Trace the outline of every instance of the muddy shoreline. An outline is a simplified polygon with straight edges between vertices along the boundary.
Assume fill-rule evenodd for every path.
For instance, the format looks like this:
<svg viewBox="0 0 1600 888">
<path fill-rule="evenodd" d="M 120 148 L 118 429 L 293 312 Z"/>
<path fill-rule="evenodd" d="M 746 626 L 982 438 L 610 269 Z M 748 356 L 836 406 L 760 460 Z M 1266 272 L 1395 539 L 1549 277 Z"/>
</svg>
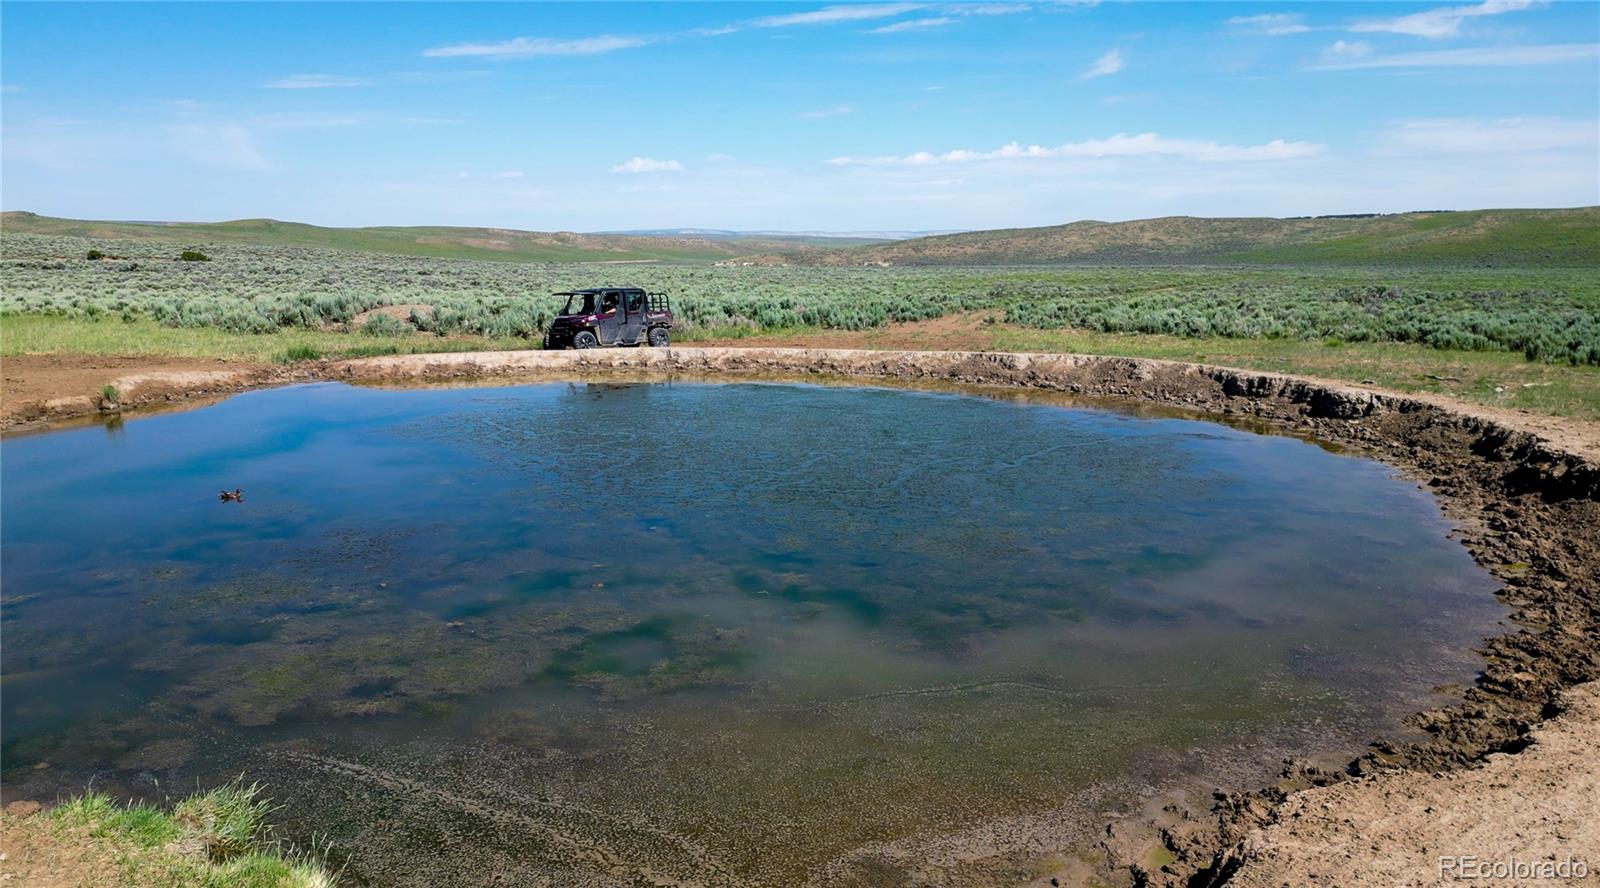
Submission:
<svg viewBox="0 0 1600 888">
<path fill-rule="evenodd" d="M 1316 436 L 1392 464 L 1434 492 L 1469 552 L 1504 585 L 1500 594 L 1517 631 L 1484 641 L 1485 669 L 1460 703 L 1415 714 L 1408 723 L 1424 740 L 1380 740 L 1340 771 L 1287 763 L 1278 782 L 1251 792 L 1218 794 L 1209 810 L 1167 810 L 1160 819 L 1114 824 L 1101 846 L 1105 871 L 1140 885 L 1221 884 L 1250 861 L 1248 835 L 1279 820 L 1293 792 L 1399 769 L 1425 774 L 1454 771 L 1526 747 L 1534 727 L 1561 714 L 1564 689 L 1600 678 L 1600 441 L 1552 424 L 1496 415 L 1433 398 L 1401 395 L 1280 375 L 1153 360 L 1068 355 L 757 348 L 676 348 L 579 352 L 502 352 L 395 356 L 249 370 L 133 375 L 116 380 L 118 404 L 82 396 L 6 413 L 7 434 L 56 421 L 187 403 L 263 386 L 323 380 L 364 383 L 559 378 L 596 374 L 757 375 L 795 379 L 833 378 L 1016 387 L 1172 407 Z M 1159 868 L 1140 850 L 1151 840 L 1165 848 Z"/>
</svg>

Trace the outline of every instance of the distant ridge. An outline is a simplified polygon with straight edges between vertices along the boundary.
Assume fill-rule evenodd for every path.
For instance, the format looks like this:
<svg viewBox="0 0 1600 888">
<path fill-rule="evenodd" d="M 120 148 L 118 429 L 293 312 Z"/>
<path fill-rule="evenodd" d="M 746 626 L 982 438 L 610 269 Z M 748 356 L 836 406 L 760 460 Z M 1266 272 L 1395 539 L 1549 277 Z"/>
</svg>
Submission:
<svg viewBox="0 0 1600 888">
<path fill-rule="evenodd" d="M 976 231 L 920 238 L 843 250 L 792 250 L 745 260 L 765 264 L 865 265 L 1125 264 L 1415 264 L 1600 266 L 1600 206 L 1566 209 L 1503 209 L 1342 215 L 1280 219 L 1172 217 L 1114 223 L 1083 221 L 1057 226 Z"/>
<path fill-rule="evenodd" d="M 744 232 L 709 229 L 669 229 L 607 233 L 537 232 L 495 228 L 445 227 L 332 228 L 266 219 L 249 219 L 215 223 L 118 222 L 59 219 L 23 212 L 0 213 L 0 232 L 105 239 L 157 240 L 196 245 L 208 243 L 306 247 L 451 258 L 555 262 L 602 261 L 653 261 L 747 265 L 1026 265 L 1049 264 L 1124 265 L 1157 264 L 1326 265 L 1443 264 L 1471 266 L 1600 267 L 1600 206 L 1565 209 L 1499 209 L 1279 218 L 1207 218 L 1182 216 L 1112 223 L 1089 220 L 1056 226 L 975 231 L 894 239 L 892 235 L 916 232 Z"/>
<path fill-rule="evenodd" d="M 901 230 L 867 231 L 784 230 L 755 230 L 747 231 L 694 228 L 668 228 L 659 229 L 603 231 L 596 234 L 656 237 L 700 237 L 714 239 L 751 239 L 774 238 L 801 241 L 813 241 L 821 245 L 839 245 L 843 242 L 877 243 L 957 233 L 965 229 L 905 231 Z"/>
<path fill-rule="evenodd" d="M 811 243 L 811 238 L 655 236 L 561 232 L 536 232 L 497 228 L 451 227 L 393 227 L 335 228 L 269 219 L 245 219 L 213 223 L 73 220 L 43 216 L 28 212 L 12 211 L 0 214 L 0 232 L 105 239 L 157 240 L 195 244 L 212 243 L 304 247 L 449 258 L 550 262 L 623 261 L 708 262 L 751 253 L 788 249 Z"/>
</svg>

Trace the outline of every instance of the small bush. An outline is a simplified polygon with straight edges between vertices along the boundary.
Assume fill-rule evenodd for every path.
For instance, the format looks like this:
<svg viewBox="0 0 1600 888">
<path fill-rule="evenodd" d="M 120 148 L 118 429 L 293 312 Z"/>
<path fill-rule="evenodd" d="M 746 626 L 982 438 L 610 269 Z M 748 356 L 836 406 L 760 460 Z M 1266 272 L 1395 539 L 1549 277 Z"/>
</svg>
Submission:
<svg viewBox="0 0 1600 888">
<path fill-rule="evenodd" d="M 100 250 L 96 249 L 89 249 L 86 254 L 86 260 L 99 260 L 107 258 L 106 254 Z"/>
<path fill-rule="evenodd" d="M 102 388 L 102 399 L 108 404 L 120 404 L 120 391 L 115 385 L 107 384 Z"/>
<path fill-rule="evenodd" d="M 414 327 L 406 322 L 385 314 L 376 314 L 366 319 L 360 327 L 360 333 L 371 336 L 406 336 L 416 332 Z"/>
<path fill-rule="evenodd" d="M 295 345 L 289 347 L 281 357 L 279 363 L 285 363 L 318 360 L 323 356 L 315 347 L 307 345 Z"/>
<path fill-rule="evenodd" d="M 181 261 L 190 262 L 199 262 L 210 261 L 209 257 L 199 250 L 183 250 L 179 257 Z"/>
<path fill-rule="evenodd" d="M 401 354 L 400 348 L 392 343 L 372 343 L 374 344 L 360 345 L 338 351 L 338 357 L 345 358 L 359 358 Z"/>
</svg>

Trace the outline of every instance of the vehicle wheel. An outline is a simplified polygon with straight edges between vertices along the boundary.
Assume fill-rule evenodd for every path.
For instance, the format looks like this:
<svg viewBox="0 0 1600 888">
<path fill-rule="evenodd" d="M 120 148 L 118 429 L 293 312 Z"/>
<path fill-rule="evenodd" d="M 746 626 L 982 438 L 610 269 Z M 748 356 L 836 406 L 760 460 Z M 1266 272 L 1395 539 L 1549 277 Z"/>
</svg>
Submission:
<svg viewBox="0 0 1600 888">
<path fill-rule="evenodd" d="M 670 344 L 670 335 L 668 329 L 664 327 L 655 327 L 650 330 L 648 334 L 648 342 L 651 347 L 668 347 Z"/>
<path fill-rule="evenodd" d="M 586 330 L 577 333 L 573 339 L 573 347 L 579 349 L 587 349 L 597 347 L 599 343 L 594 333 Z"/>
</svg>

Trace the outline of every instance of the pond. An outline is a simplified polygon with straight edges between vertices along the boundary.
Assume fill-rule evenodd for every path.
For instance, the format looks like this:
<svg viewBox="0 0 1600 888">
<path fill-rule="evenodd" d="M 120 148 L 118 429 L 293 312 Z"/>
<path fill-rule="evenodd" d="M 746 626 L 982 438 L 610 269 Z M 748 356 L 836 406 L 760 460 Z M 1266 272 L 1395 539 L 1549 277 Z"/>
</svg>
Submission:
<svg viewBox="0 0 1600 888">
<path fill-rule="evenodd" d="M 1103 817 L 1171 780 L 1261 780 L 1284 754 L 1345 758 L 1482 665 L 1469 651 L 1502 614 L 1491 580 L 1453 540 L 1434 500 L 1384 465 L 1300 441 L 1187 418 L 1067 405 L 1041 398 L 818 385 L 682 382 L 543 383 L 488 388 L 374 389 L 324 383 L 250 393 L 201 409 L 3 442 L 4 782 L 8 795 L 43 798 L 96 786 L 156 797 L 241 776 L 266 783 L 292 839 L 327 838 L 353 884 L 797 884 L 898 884 L 911 877 L 985 885 L 1026 876 L 1041 850 L 1091 840 Z M 218 489 L 239 487 L 243 502 L 219 502 Z"/>
</svg>

